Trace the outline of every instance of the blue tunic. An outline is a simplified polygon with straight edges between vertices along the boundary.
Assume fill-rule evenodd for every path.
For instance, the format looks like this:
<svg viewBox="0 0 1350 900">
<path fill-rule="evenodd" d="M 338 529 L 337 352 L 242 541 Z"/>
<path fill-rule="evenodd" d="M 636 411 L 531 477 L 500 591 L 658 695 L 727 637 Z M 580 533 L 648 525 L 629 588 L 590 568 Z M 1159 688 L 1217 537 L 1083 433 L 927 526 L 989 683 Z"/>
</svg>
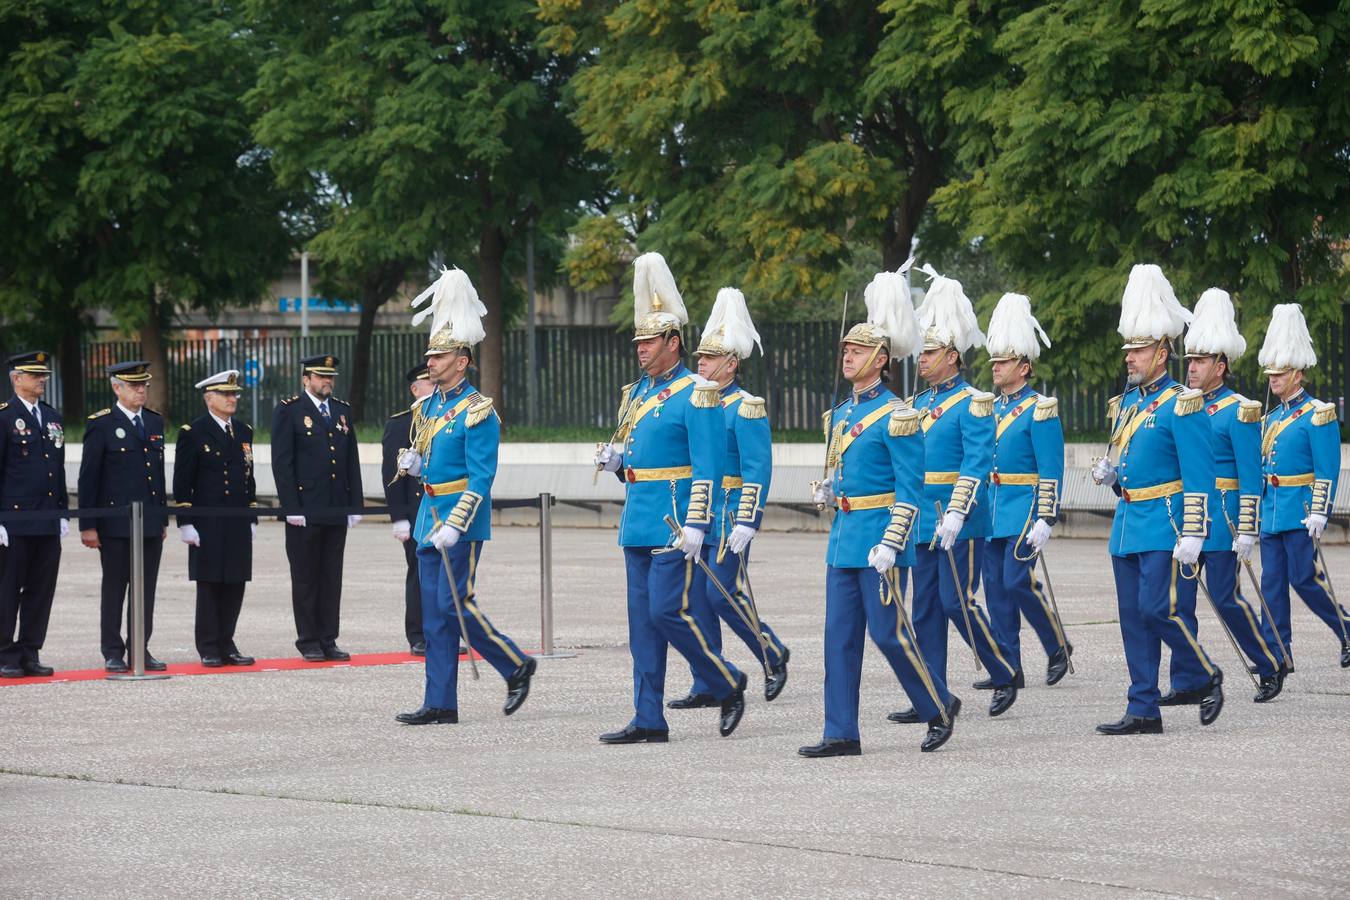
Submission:
<svg viewBox="0 0 1350 900">
<path fill-rule="evenodd" d="M 464 380 L 447 392 L 435 391 L 420 401 L 418 411 L 437 429 L 424 455 L 420 477 L 424 488 L 414 532 L 420 548 L 430 547 L 429 536 L 436 526 L 433 514 L 462 532 L 467 541 L 485 541 L 490 539 L 491 488 L 497 471 L 500 436 L 500 421 L 489 401 Z"/>
<path fill-rule="evenodd" d="M 986 537 L 990 528 L 990 510 L 981 492 L 992 467 L 995 433 L 994 421 L 990 413 L 992 396 L 974 389 L 959 375 L 919 393 L 912 404 L 924 415 L 925 483 L 918 538 L 922 544 L 930 542 L 940 518 L 935 503 L 946 513 L 958 485 L 969 494 L 965 501 L 954 506 L 967 513 L 958 540 Z"/>
<path fill-rule="evenodd" d="M 721 406 L 724 412 L 726 428 L 726 456 L 720 489 L 715 492 L 715 520 L 717 528 L 713 537 L 719 543 L 727 539 L 736 524 L 741 524 L 757 529 L 761 527 L 764 503 L 768 495 L 772 471 L 772 447 L 770 425 L 765 413 L 763 399 L 747 394 L 733 382 L 721 390 Z"/>
<path fill-rule="evenodd" d="M 1057 517 L 1064 473 L 1064 437 L 1055 399 L 1041 396 L 1025 384 L 1020 390 L 1010 395 L 1001 395 L 994 404 L 995 442 L 989 488 L 989 505 L 992 511 L 991 538 L 1020 537 L 1035 518 L 1041 518 L 1053 525 Z"/>
<path fill-rule="evenodd" d="M 1334 406 L 1318 402 L 1305 391 L 1300 391 L 1296 396 L 1276 407 L 1264 420 L 1262 435 L 1262 470 L 1265 480 L 1260 525 L 1262 533 L 1274 534 L 1303 528 L 1302 521 L 1311 511 L 1329 516 L 1338 481 L 1340 463 L 1339 436 Z"/>
<path fill-rule="evenodd" d="M 1256 511 L 1261 493 L 1260 445 L 1260 403 L 1246 398 L 1224 385 L 1204 394 L 1205 411 L 1210 424 L 1215 473 L 1215 484 L 1210 496 L 1211 528 L 1203 548 L 1206 553 L 1230 551 L 1237 532 L 1257 535 Z"/>
</svg>

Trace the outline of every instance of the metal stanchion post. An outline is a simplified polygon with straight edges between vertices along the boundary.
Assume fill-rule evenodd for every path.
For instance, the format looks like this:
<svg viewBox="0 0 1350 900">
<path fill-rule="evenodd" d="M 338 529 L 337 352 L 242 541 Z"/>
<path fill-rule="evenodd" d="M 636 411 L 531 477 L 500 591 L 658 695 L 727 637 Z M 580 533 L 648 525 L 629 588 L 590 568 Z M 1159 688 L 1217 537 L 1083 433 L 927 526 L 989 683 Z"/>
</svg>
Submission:
<svg viewBox="0 0 1350 900">
<path fill-rule="evenodd" d="M 160 680 L 168 678 L 167 674 L 145 674 L 146 637 L 145 632 L 144 588 L 144 505 L 142 501 L 133 501 L 130 506 L 131 554 L 130 588 L 131 616 L 130 642 L 131 672 L 124 674 L 107 675 L 107 680 Z"/>
<path fill-rule="evenodd" d="M 541 586 L 541 643 L 540 658 L 574 658 L 576 653 L 555 651 L 553 642 L 552 544 L 551 506 L 553 501 L 552 494 L 546 492 L 539 495 L 539 507 Z"/>
</svg>

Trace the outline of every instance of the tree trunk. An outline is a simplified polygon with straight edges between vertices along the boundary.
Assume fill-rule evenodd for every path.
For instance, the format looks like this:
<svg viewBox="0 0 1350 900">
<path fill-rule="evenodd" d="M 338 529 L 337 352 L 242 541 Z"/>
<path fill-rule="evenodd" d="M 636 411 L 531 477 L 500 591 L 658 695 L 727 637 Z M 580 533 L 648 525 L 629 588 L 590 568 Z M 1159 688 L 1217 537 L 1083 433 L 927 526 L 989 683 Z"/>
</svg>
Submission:
<svg viewBox="0 0 1350 900">
<path fill-rule="evenodd" d="M 362 304 L 351 371 L 350 401 L 354 423 L 363 421 L 368 394 L 370 363 L 370 353 L 376 314 L 388 297 L 378 297 L 379 285 L 369 283 L 362 289 Z"/>
<path fill-rule="evenodd" d="M 162 310 L 156 289 L 152 290 L 148 302 L 147 319 L 140 332 L 141 351 L 145 360 L 151 364 L 152 379 L 148 385 L 146 406 L 150 409 L 160 412 L 168 423 L 172 417 L 168 405 L 169 372 L 167 351 L 162 323 Z"/>
<path fill-rule="evenodd" d="M 504 353 L 503 330 L 504 322 L 503 267 L 506 244 L 503 234 L 497 226 L 489 224 L 484 227 L 480 235 L 479 258 L 479 295 L 488 312 L 483 320 L 485 337 L 477 352 L 476 364 L 479 370 L 478 388 L 485 396 L 494 398 L 499 412 L 503 410 L 506 399 L 503 395 L 503 361 Z"/>
<path fill-rule="evenodd" d="M 66 322 L 67 326 L 60 336 L 60 343 L 57 349 L 62 388 L 60 403 L 62 415 L 67 424 L 83 420 L 86 414 L 85 386 L 81 345 L 82 330 L 78 318 L 72 316 Z M 50 403 L 55 398 L 47 398 Z"/>
</svg>

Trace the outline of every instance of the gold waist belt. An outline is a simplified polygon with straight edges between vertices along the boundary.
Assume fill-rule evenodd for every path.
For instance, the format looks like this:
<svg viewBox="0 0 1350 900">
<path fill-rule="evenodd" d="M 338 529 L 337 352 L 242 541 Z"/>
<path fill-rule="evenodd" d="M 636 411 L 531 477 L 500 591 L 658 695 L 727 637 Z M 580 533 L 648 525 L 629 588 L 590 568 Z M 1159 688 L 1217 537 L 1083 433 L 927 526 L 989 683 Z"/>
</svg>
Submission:
<svg viewBox="0 0 1350 900">
<path fill-rule="evenodd" d="M 836 507 L 846 513 L 855 511 L 888 507 L 894 505 L 896 495 L 892 492 L 883 494 L 867 495 L 850 497 L 846 496 L 840 496 L 836 498 Z"/>
<path fill-rule="evenodd" d="M 960 476 L 959 472 L 934 472 L 925 472 L 925 484 L 943 485 L 948 484 L 955 484 Z"/>
<path fill-rule="evenodd" d="M 692 478 L 693 473 L 692 466 L 636 469 L 630 467 L 625 470 L 625 478 L 627 482 L 632 483 L 650 481 L 657 481 L 678 480 Z"/>
<path fill-rule="evenodd" d="M 1008 473 L 992 472 L 991 479 L 994 484 L 1019 486 L 1020 485 L 1037 485 L 1040 476 L 1036 473 Z"/>
<path fill-rule="evenodd" d="M 736 476 L 724 476 L 722 480 L 722 487 L 724 490 L 728 490 L 740 488 L 743 486 L 743 481 L 742 477 Z"/>
<path fill-rule="evenodd" d="M 1231 491 L 1238 490 L 1239 486 L 1238 478 L 1216 478 L 1215 483 L 1216 489 L 1223 491 Z"/>
<path fill-rule="evenodd" d="M 1128 489 L 1122 488 L 1122 498 L 1127 502 L 1139 502 L 1156 499 L 1172 495 L 1183 491 L 1183 483 L 1179 480 L 1148 487 L 1135 489 Z"/>
<path fill-rule="evenodd" d="M 1312 473 L 1302 473 L 1304 474 L 1280 475 L 1267 475 L 1266 479 L 1269 484 L 1275 487 L 1299 487 L 1313 485 L 1316 476 Z"/>
<path fill-rule="evenodd" d="M 424 491 L 427 495 L 432 497 L 462 492 L 466 490 L 468 486 L 468 478 L 463 478 L 453 481 L 434 484 L 429 483 L 424 485 Z"/>
</svg>

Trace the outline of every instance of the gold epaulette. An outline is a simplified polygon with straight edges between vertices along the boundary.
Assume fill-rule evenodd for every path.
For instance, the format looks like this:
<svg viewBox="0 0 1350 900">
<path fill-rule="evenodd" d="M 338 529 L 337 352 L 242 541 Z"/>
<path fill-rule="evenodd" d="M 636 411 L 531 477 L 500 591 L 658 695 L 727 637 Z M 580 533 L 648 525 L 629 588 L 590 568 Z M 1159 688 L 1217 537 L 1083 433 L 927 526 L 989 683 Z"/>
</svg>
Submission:
<svg viewBox="0 0 1350 900">
<path fill-rule="evenodd" d="M 287 405 L 292 403 L 299 399 L 299 395 L 295 395 L 288 398 L 282 399 L 280 402 L 281 405 Z"/>
<path fill-rule="evenodd" d="M 404 410 L 391 415 L 389 418 L 390 420 L 398 418 L 406 415 L 410 415 L 412 411 L 411 407 L 410 409 Z"/>
<path fill-rule="evenodd" d="M 834 409 L 829 409 L 824 412 L 821 417 L 823 438 L 828 442 L 831 437 L 831 426 L 833 421 Z"/>
<path fill-rule="evenodd" d="M 972 391 L 969 406 L 971 414 L 977 417 L 986 417 L 992 415 L 994 396 L 992 393 L 976 391 Z"/>
<path fill-rule="evenodd" d="M 471 428 L 483 422 L 493 411 L 493 399 L 486 397 L 480 397 L 482 398 L 472 403 L 468 408 L 466 415 L 466 427 Z"/>
<path fill-rule="evenodd" d="M 189 424 L 185 424 L 180 427 L 180 431 L 191 431 L 191 427 Z"/>
<path fill-rule="evenodd" d="M 742 400 L 737 411 L 739 416 L 746 419 L 760 419 L 765 418 L 767 414 L 765 404 L 765 399 L 749 395 L 745 395 Z"/>
<path fill-rule="evenodd" d="M 707 385 L 695 387 L 691 401 L 691 405 L 696 408 L 714 408 L 720 406 L 720 391 L 715 382 Z"/>
<path fill-rule="evenodd" d="M 1239 404 L 1239 408 L 1237 417 L 1239 422 L 1246 423 L 1255 423 L 1261 420 L 1262 414 L 1262 402 L 1255 400 L 1242 399 Z"/>
<path fill-rule="evenodd" d="M 1322 426 L 1336 421 L 1336 410 L 1334 404 L 1328 403 L 1318 403 L 1312 417 L 1312 424 L 1315 426 Z"/>
<path fill-rule="evenodd" d="M 1120 408 L 1123 395 L 1116 395 L 1109 399 L 1108 404 L 1107 417 L 1108 421 L 1113 422 L 1118 418 L 1120 412 Z"/>
<path fill-rule="evenodd" d="M 907 437 L 913 435 L 919 431 L 922 416 L 918 411 L 899 400 L 891 401 L 893 409 L 888 424 L 888 432 L 891 437 Z"/>
<path fill-rule="evenodd" d="M 1034 414 L 1034 421 L 1043 421 L 1058 418 L 1058 399 L 1054 397 L 1043 397 L 1038 400 Z"/>
<path fill-rule="evenodd" d="M 110 408 L 105 408 L 100 410 L 99 410 L 88 416 L 88 420 L 92 420 L 110 414 Z"/>
<path fill-rule="evenodd" d="M 1184 416 L 1192 414 L 1203 408 L 1204 402 L 1203 392 L 1197 389 L 1191 389 L 1180 392 L 1175 401 L 1174 407 L 1176 416 Z"/>
</svg>

